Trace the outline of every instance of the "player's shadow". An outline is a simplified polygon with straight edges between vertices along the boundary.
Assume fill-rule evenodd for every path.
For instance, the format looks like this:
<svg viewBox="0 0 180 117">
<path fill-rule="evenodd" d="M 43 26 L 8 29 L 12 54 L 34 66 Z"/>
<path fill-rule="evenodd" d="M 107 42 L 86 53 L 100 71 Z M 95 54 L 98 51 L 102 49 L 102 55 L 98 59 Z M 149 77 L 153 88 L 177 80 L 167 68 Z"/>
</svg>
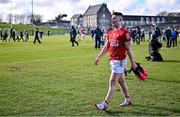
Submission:
<svg viewBox="0 0 180 117">
<path fill-rule="evenodd" d="M 141 111 L 137 112 L 136 109 L 134 111 L 134 109 L 131 111 L 129 111 L 127 115 L 133 116 L 131 115 L 139 116 L 143 116 L 141 115 L 146 116 L 170 116 L 166 114 L 168 113 L 159 113 L 160 111 L 164 112 L 162 111 L 168 111 L 168 112 L 171 116 L 171 113 L 177 113 L 175 114 L 179 113 L 180 110 L 178 109 L 171 109 L 173 108 L 169 109 L 164 107 L 157 107 L 149 105 L 143 106 L 145 105 L 133 105 L 133 108 L 137 108 L 143 109 L 147 108 L 149 109 L 146 111 Z M 126 112 L 123 112 L 121 108 L 118 109 L 120 110 L 107 110 L 106 113 L 110 116 L 117 116 L 126 115 Z M 153 111 L 152 110 L 160 110 L 156 113 Z M 125 108 L 130 108 L 128 107 L 122 107 Z M 150 110 L 152 111 L 148 111 L 150 112 L 147 111 Z"/>
<path fill-rule="evenodd" d="M 161 62 L 169 62 L 176 63 L 180 63 L 180 60 L 165 60 Z"/>
<path fill-rule="evenodd" d="M 159 107 L 151 105 L 142 105 L 136 104 L 138 105 L 134 105 L 135 107 L 142 108 L 147 108 L 149 110 L 154 110 L 163 111 L 161 112 L 167 111 L 169 114 L 174 113 L 172 114 L 177 113 L 175 114 L 179 113 L 180 109 L 173 108 L 175 109 L 171 108 Z M 162 113 L 156 112 L 158 113 L 144 112 L 140 112 L 139 114 L 143 115 L 159 116 L 168 116 L 167 113 Z M 136 113 L 138 114 L 137 112 Z"/>
<path fill-rule="evenodd" d="M 119 110 L 118 111 L 112 110 L 111 111 L 107 110 L 106 112 L 105 110 L 106 114 L 108 114 L 110 116 L 118 116 L 122 115 L 123 112 Z"/>
<path fill-rule="evenodd" d="M 148 78 L 148 80 L 160 82 L 171 83 L 179 84 L 180 82 L 179 80 L 172 80 L 170 79 L 166 80 L 158 79 L 152 78 L 154 79 Z"/>
</svg>

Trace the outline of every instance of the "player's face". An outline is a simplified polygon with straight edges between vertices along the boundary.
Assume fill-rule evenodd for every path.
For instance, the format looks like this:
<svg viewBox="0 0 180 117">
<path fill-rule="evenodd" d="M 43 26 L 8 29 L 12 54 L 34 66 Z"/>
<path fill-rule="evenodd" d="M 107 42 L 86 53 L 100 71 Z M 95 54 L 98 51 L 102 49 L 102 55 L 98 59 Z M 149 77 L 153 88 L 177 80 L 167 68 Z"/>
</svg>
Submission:
<svg viewBox="0 0 180 117">
<path fill-rule="evenodd" d="M 123 21 L 122 17 L 121 16 L 113 15 L 112 18 L 112 23 L 113 27 L 119 27 L 119 25 L 121 25 Z"/>
</svg>

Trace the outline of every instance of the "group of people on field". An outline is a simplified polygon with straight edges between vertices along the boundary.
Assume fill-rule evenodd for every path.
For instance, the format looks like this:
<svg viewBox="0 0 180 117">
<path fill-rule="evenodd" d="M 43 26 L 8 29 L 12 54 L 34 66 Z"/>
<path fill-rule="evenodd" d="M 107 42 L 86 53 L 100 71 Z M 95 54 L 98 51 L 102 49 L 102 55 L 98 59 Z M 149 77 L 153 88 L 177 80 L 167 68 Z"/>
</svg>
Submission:
<svg viewBox="0 0 180 117">
<path fill-rule="evenodd" d="M 102 29 L 98 26 L 97 27 L 93 29 L 92 28 L 90 32 L 92 40 L 94 41 L 94 45 L 95 49 L 100 49 L 101 45 L 104 45 L 104 34 L 105 34 Z M 74 47 L 74 43 L 76 43 L 77 47 L 79 45 L 78 41 L 80 41 L 80 37 L 81 35 L 83 41 L 85 38 L 86 32 L 87 32 L 84 27 L 82 29 L 78 29 L 77 27 L 77 29 L 73 26 L 71 26 L 70 31 L 70 42 L 71 42 L 73 47 Z"/>
<path fill-rule="evenodd" d="M 9 42 L 12 38 L 14 42 L 15 41 L 17 40 L 20 41 L 20 40 L 27 41 L 29 40 L 29 34 L 28 30 L 21 31 L 17 31 L 15 28 L 11 28 L 9 32 L 7 31 L 9 30 L 2 30 L 1 28 L 0 33 L 0 38 L 4 43 L 4 41 L 7 42 L 8 40 L 9 39 Z M 9 35 L 9 38 L 8 37 Z"/>
<path fill-rule="evenodd" d="M 132 28 L 129 31 L 129 32 L 132 39 L 133 43 L 138 43 L 136 44 L 140 45 L 140 42 L 144 42 L 145 40 L 145 34 L 147 34 L 148 33 L 149 37 L 148 41 L 149 43 L 149 56 L 145 57 L 149 62 L 149 60 L 156 61 L 163 61 L 163 58 L 160 53 L 160 49 L 162 48 L 162 38 L 166 43 L 166 47 L 168 48 L 177 46 L 177 41 L 178 33 L 176 29 L 168 27 L 167 29 L 161 29 L 158 27 L 157 26 L 150 29 L 149 30 L 148 32 L 144 30 L 143 28 L 136 26 L 138 27 Z M 106 37 L 107 39 L 107 33 L 113 29 L 109 29 L 106 31 L 102 30 L 98 25 L 96 28 L 92 28 L 90 32 L 91 37 L 94 41 L 94 45 L 95 49 L 100 49 L 101 45 L 105 45 L 101 43 L 103 42 Z M 79 44 L 77 40 L 75 35 L 78 35 L 74 26 L 72 26 L 71 29 L 70 33 L 71 37 L 72 46 L 74 46 L 74 43 Z"/>
<path fill-rule="evenodd" d="M 27 30 L 21 31 L 23 30 L 19 31 L 18 31 L 14 28 L 9 29 L 11 30 L 5 29 L 0 29 L 0 40 L 2 40 L 2 42 L 7 42 L 9 39 L 9 43 L 11 39 L 14 41 L 18 40 L 18 42 L 22 40 L 23 41 L 28 41 L 29 39 L 29 31 Z M 34 39 L 33 43 L 35 44 L 37 40 L 40 44 L 41 43 L 40 39 L 42 39 L 44 31 L 43 33 L 43 31 L 39 31 L 39 30 L 37 27 L 34 33 Z M 50 36 L 50 32 L 48 29 L 47 35 Z"/>
</svg>

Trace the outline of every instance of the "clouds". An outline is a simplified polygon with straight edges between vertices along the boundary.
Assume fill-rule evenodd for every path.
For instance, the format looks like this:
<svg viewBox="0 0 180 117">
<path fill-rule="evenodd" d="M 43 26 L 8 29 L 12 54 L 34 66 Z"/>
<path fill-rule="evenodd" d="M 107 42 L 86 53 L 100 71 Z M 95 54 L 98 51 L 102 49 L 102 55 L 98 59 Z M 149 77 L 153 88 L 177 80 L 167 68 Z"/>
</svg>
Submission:
<svg viewBox="0 0 180 117">
<path fill-rule="evenodd" d="M 0 0 L 0 4 L 6 4 L 10 2 L 10 0 Z"/>
<path fill-rule="evenodd" d="M 148 5 L 146 6 L 150 9 L 151 8 L 153 10 L 161 10 L 174 11 L 178 11 L 176 10 L 180 9 L 180 1 L 178 0 L 157 0 L 159 1 L 155 0 L 151 0 L 151 2 L 148 0 L 146 0 L 145 5 Z"/>
<path fill-rule="evenodd" d="M 160 12 L 162 11 L 175 12 L 180 12 L 180 1 L 178 0 L 33 0 L 34 4 L 34 13 L 37 14 L 43 15 L 43 17 L 44 21 L 50 19 L 54 19 L 54 17 L 61 13 L 64 13 L 68 15 L 67 19 L 69 20 L 72 16 L 74 14 L 79 14 L 79 13 L 83 14 L 87 9 L 89 5 L 101 4 L 102 3 L 106 2 L 109 9 L 111 13 L 113 10 L 122 12 L 123 14 L 132 15 L 156 15 Z M 13 15 L 14 14 L 24 14 L 31 13 L 32 8 L 31 4 L 32 0 L 12 0 Z M 7 14 L 11 12 L 11 0 L 0 0 L 0 14 Z"/>
<path fill-rule="evenodd" d="M 124 14 L 133 15 L 156 15 L 161 12 L 163 11 L 174 12 L 180 12 L 180 1 L 178 0 L 125 0 L 127 1 L 123 0 L 118 0 L 118 3 L 117 0 L 109 0 L 108 3 L 109 10 L 110 9 L 112 9 L 120 11 Z M 114 3 L 116 4 L 113 4 Z"/>
</svg>

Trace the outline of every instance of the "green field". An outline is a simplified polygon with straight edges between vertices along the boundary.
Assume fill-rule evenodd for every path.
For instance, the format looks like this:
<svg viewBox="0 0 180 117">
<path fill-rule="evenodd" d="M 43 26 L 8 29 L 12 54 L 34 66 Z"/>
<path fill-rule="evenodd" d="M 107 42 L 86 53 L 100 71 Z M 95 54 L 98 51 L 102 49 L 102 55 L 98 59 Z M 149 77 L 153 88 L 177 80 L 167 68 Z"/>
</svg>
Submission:
<svg viewBox="0 0 180 117">
<path fill-rule="evenodd" d="M 166 48 L 164 42 L 161 51 L 162 56 L 166 60 L 163 62 L 151 62 L 144 59 L 148 54 L 148 43 L 144 42 L 140 45 L 133 44 L 133 48 L 136 60 L 136 61 L 141 63 L 149 72 L 149 76 L 147 80 L 143 82 L 136 79 L 133 73 L 129 74 L 126 78 L 128 84 L 130 96 L 132 97 L 133 102 L 133 106 L 125 108 L 117 107 L 117 104 L 124 101 L 120 91 L 118 87 L 112 100 L 106 112 L 97 110 L 91 105 L 92 101 L 102 102 L 108 89 L 108 81 L 110 73 L 109 63 L 107 54 L 101 61 L 98 66 L 93 65 L 92 62 L 100 50 L 95 50 L 91 39 L 89 37 L 84 41 L 80 41 L 79 47 L 71 47 L 68 36 L 55 36 L 51 37 L 44 37 L 42 40 L 42 44 L 33 44 L 33 37 L 27 42 L 0 42 L 0 116 L 56 116 L 60 115 L 67 116 L 180 116 L 180 53 L 180 40 L 178 43 L 178 47 L 170 48 Z M 129 63 L 127 67 L 131 67 Z"/>
</svg>

